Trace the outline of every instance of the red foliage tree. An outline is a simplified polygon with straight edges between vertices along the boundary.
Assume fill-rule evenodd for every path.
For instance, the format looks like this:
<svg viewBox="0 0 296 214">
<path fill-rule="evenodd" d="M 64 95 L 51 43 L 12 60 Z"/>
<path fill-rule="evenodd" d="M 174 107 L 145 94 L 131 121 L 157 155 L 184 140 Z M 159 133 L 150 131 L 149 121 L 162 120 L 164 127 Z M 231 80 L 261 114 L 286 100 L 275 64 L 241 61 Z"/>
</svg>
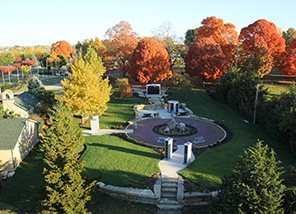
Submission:
<svg viewBox="0 0 296 214">
<path fill-rule="evenodd" d="M 273 62 L 273 58 L 268 48 L 267 44 L 262 37 L 255 33 L 252 46 L 250 49 L 251 55 L 249 58 L 251 61 L 253 68 L 256 72 L 256 73 L 262 77 L 270 72 L 272 68 Z"/>
<path fill-rule="evenodd" d="M 67 57 L 68 59 L 70 58 L 70 54 L 72 50 L 69 43 L 66 41 L 62 40 L 52 44 L 52 46 L 51 55 L 55 56 L 59 55 L 63 55 Z"/>
<path fill-rule="evenodd" d="M 288 47 L 288 51 L 292 49 L 295 49 L 296 47 L 296 38 L 294 38 L 291 42 Z"/>
<path fill-rule="evenodd" d="M 17 69 L 21 69 L 22 64 L 21 63 L 17 63 L 12 66 L 16 67 Z"/>
<path fill-rule="evenodd" d="M 281 58 L 281 62 L 279 64 L 279 70 L 280 74 L 285 75 L 296 75 L 296 47 L 295 49 L 291 49 L 282 53 Z"/>
<path fill-rule="evenodd" d="M 249 25 L 249 26 L 242 29 L 239 36 L 240 48 L 240 54 L 242 57 L 242 61 L 246 60 L 248 57 L 252 55 L 252 51 L 251 50 L 254 44 L 254 35 L 257 34 L 265 41 L 269 50 L 271 55 L 275 58 L 283 52 L 285 51 L 285 40 L 277 33 L 277 29 L 275 25 L 271 22 L 266 21 L 268 20 L 261 19 Z M 273 65 L 277 65 L 276 61 Z"/>
<path fill-rule="evenodd" d="M 130 65 L 129 74 L 133 79 L 138 80 L 143 83 L 154 82 L 161 81 L 172 77 L 172 72 L 170 60 L 168 53 L 162 45 L 154 39 L 149 39 L 145 38 L 140 41 L 135 49 L 129 62 Z"/>
<path fill-rule="evenodd" d="M 32 60 L 28 60 L 26 61 L 21 63 L 21 65 L 25 65 L 30 66 L 32 65 L 33 67 L 36 63 L 36 62 Z"/>
<path fill-rule="evenodd" d="M 187 54 L 185 58 L 185 69 L 188 74 L 192 77 L 197 75 L 201 77 L 202 79 L 207 80 L 215 80 L 220 78 L 227 69 L 225 56 L 222 51 L 220 45 L 215 42 L 213 38 L 199 38 L 195 43 L 191 45 Z"/>
<path fill-rule="evenodd" d="M 5 73 L 11 72 L 16 70 L 16 67 L 12 66 L 0 66 L 0 71 L 2 72 L 3 71 Z"/>
<path fill-rule="evenodd" d="M 291 42 L 288 47 L 288 50 L 282 53 L 279 62 L 279 70 L 280 74 L 285 75 L 296 75 L 296 38 L 294 38 Z"/>
<path fill-rule="evenodd" d="M 223 19 L 218 19 L 214 16 L 210 17 L 208 17 L 201 22 L 202 26 L 197 29 L 196 39 L 199 39 L 205 37 L 209 37 L 214 38 L 215 42 L 219 44 L 226 58 L 227 64 L 230 66 L 234 66 L 236 61 L 236 52 L 237 48 L 236 45 L 238 41 L 238 35 L 234 25 L 230 23 L 226 23 L 226 24 L 223 23 Z"/>
<path fill-rule="evenodd" d="M 17 57 L 15 60 L 15 64 L 16 63 L 22 62 L 22 58 L 21 57 Z"/>
<path fill-rule="evenodd" d="M 126 21 L 121 21 L 120 23 L 113 27 L 107 30 L 105 34 L 108 38 L 104 43 L 107 49 L 106 54 L 104 66 L 107 68 L 107 72 L 118 70 L 125 76 L 129 66 L 128 64 L 134 50 L 137 45 L 138 41 L 136 37 L 136 33 L 132 31 L 131 25 Z"/>
</svg>

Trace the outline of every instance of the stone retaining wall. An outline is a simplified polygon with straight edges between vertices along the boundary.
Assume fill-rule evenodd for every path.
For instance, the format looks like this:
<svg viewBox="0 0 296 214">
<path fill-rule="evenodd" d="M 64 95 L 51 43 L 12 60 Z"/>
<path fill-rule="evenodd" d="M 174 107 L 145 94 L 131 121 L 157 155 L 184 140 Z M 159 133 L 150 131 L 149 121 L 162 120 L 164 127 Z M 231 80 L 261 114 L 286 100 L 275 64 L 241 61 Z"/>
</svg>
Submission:
<svg viewBox="0 0 296 214">
<path fill-rule="evenodd" d="M 147 189 L 138 189 L 127 187 L 119 187 L 110 185 L 106 185 L 100 181 L 96 184 L 100 186 L 100 191 L 105 193 L 113 197 L 119 198 L 124 200 L 142 203 L 149 204 L 159 204 L 161 197 L 161 180 L 157 180 L 154 186 L 154 191 Z M 177 199 L 180 205 L 208 205 L 210 197 L 215 196 L 217 192 L 207 193 L 196 192 L 188 193 L 184 193 L 184 188 L 182 184 L 178 182 L 178 186 Z"/>
</svg>

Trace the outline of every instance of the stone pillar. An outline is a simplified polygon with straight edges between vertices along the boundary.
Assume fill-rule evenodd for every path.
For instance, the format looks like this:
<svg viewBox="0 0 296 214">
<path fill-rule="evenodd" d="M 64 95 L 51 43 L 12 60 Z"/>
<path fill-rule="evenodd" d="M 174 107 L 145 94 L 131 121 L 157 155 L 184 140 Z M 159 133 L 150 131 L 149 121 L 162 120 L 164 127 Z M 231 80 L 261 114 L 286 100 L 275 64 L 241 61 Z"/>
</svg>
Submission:
<svg viewBox="0 0 296 214">
<path fill-rule="evenodd" d="M 92 119 L 90 120 L 91 126 L 91 131 L 92 135 L 98 135 L 99 130 L 98 123 L 96 119 Z"/>
<path fill-rule="evenodd" d="M 192 153 L 192 143 L 188 142 L 184 144 L 184 164 L 188 164 L 192 161 L 190 161 Z"/>
<path fill-rule="evenodd" d="M 164 143 L 165 151 L 165 157 L 166 159 L 170 159 L 172 158 L 173 148 L 173 138 L 167 137 L 169 138 L 166 138 Z"/>
<path fill-rule="evenodd" d="M 93 119 L 97 120 L 98 126 L 98 130 L 100 130 L 99 117 L 99 115 L 93 115 Z"/>
</svg>

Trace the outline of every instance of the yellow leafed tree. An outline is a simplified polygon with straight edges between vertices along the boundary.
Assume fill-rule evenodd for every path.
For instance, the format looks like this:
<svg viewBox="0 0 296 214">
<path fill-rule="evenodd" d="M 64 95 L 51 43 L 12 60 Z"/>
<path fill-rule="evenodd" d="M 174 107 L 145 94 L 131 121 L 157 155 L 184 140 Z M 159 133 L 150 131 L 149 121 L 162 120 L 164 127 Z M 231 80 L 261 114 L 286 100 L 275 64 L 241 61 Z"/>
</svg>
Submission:
<svg viewBox="0 0 296 214">
<path fill-rule="evenodd" d="M 103 66 L 102 60 L 97 55 L 93 49 L 89 48 L 84 58 L 78 57 L 72 67 L 72 72 L 69 76 L 69 79 L 62 80 L 61 82 L 64 87 L 64 95 L 62 99 L 67 107 L 71 109 L 75 114 L 82 116 L 82 124 L 85 124 L 84 118 L 88 116 L 97 115 L 102 115 L 107 109 L 107 103 L 110 99 L 111 91 L 111 87 L 109 84 L 109 79 L 107 78 L 103 79 L 103 75 L 106 70 Z"/>
</svg>

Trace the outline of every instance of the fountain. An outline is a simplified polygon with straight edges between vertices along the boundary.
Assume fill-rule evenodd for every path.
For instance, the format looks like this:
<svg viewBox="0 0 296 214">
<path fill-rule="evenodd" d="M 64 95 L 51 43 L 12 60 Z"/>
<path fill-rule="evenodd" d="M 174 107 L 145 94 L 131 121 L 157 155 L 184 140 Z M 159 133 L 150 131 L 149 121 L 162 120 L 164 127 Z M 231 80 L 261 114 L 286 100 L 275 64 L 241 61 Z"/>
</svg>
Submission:
<svg viewBox="0 0 296 214">
<path fill-rule="evenodd" d="M 177 123 L 173 117 L 172 121 L 171 119 L 168 124 L 162 124 L 154 127 L 153 131 L 156 133 L 161 135 L 174 137 L 179 136 L 189 136 L 197 133 L 197 129 L 195 127 L 181 123 Z"/>
</svg>

